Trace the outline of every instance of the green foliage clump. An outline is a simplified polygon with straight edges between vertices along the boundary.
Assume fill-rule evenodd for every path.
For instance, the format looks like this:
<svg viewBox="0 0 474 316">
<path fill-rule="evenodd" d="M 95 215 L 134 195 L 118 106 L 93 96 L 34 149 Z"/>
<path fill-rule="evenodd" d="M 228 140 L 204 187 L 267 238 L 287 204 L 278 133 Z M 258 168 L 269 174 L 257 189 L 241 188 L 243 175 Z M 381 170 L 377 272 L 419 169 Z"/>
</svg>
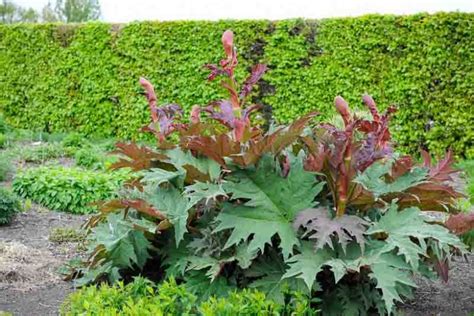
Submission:
<svg viewBox="0 0 474 316">
<path fill-rule="evenodd" d="M 139 130 L 147 121 L 136 78 L 143 75 L 159 83 L 157 93 L 162 102 L 176 101 L 184 105 L 187 112 L 195 104 L 205 104 L 210 98 L 217 99 L 222 95 L 215 84 L 205 84 L 200 80 L 206 75 L 201 65 L 219 56 L 219 46 L 215 39 L 227 28 L 231 28 L 238 36 L 236 45 L 243 70 L 255 62 L 264 62 L 270 66 L 271 71 L 258 86 L 251 98 L 272 107 L 275 118 L 281 122 L 289 122 L 303 113 L 318 110 L 323 120 L 334 116 L 331 104 L 334 95 L 341 94 L 354 104 L 364 92 L 370 91 L 381 104 L 397 104 L 400 110 L 395 117 L 394 136 L 404 151 L 416 152 L 420 146 L 440 154 L 450 146 L 458 156 L 474 157 L 473 141 L 474 135 L 472 103 L 474 87 L 472 57 L 474 37 L 474 13 L 437 13 L 406 16 L 372 15 L 353 18 L 335 18 L 319 20 L 247 21 L 221 21 L 137 22 L 124 25 L 114 25 L 96 22 L 73 25 L 52 24 L 0 26 L 0 46 L 5 49 L 0 58 L 0 71 L 5 79 L 0 92 L 1 107 L 10 123 L 18 127 L 49 131 L 75 131 L 85 134 L 124 138 L 139 137 Z M 238 70 L 237 76 L 242 79 L 245 72 Z"/>
<path fill-rule="evenodd" d="M 0 225 L 10 224 L 11 220 L 15 214 L 21 212 L 21 204 L 19 198 L 13 193 L 9 190 L 3 187 L 0 187 Z"/>
<path fill-rule="evenodd" d="M 22 197 L 28 198 L 37 203 L 48 208 L 55 210 L 82 214 L 94 212 L 97 208 L 90 204 L 112 198 L 122 182 L 128 177 L 126 173 L 109 173 L 85 170 L 78 168 L 68 168 L 57 166 L 51 167 L 42 167 L 27 169 L 18 173 L 14 179 L 13 184 L 13 188 L 16 193 Z"/>
<path fill-rule="evenodd" d="M 8 176 L 12 169 L 11 159 L 5 155 L 4 154 L 0 154 L 0 182 L 6 180 Z"/>
<path fill-rule="evenodd" d="M 265 294 L 254 290 L 234 291 L 230 292 L 226 298 L 211 298 L 206 301 L 198 302 L 198 297 L 192 294 L 182 285 L 178 285 L 173 278 L 157 286 L 146 279 L 138 277 L 125 286 L 121 281 L 112 286 L 102 284 L 97 287 L 93 286 L 85 287 L 70 295 L 66 300 L 61 309 L 61 315 L 177 315 L 200 315 L 205 316 L 246 315 L 317 315 L 306 307 L 306 302 L 297 298 L 285 305 L 280 305 L 266 298 Z"/>
<path fill-rule="evenodd" d="M 225 56 L 218 64 L 208 64 L 210 82 L 219 78 L 228 95 L 203 107 L 195 106 L 187 119 L 183 119 L 181 108 L 173 103 L 157 107 L 155 89 L 147 79 L 139 79 L 149 104 L 151 121 L 145 129 L 156 137 L 156 146 L 142 146 L 135 143 L 117 143 L 120 159 L 111 167 L 132 169 L 134 178 L 123 187 L 118 197 L 102 205 L 101 211 L 89 221 L 89 257 L 76 272 L 80 284 L 107 279 L 112 282 L 138 274 L 151 275 L 159 281 L 172 277 L 202 301 L 214 296 L 223 297 L 237 289 L 253 288 L 261 291 L 271 300 L 283 305 L 296 292 L 311 303 L 307 306 L 326 315 L 386 315 L 395 311 L 395 303 L 410 295 L 414 284 L 410 275 L 432 276 L 435 268 L 445 278 L 452 253 L 463 253 L 466 247 L 453 232 L 460 234 L 467 230 L 464 213 L 460 215 L 455 201 L 462 196 L 456 185 L 452 151 L 435 163 L 427 152 L 422 151 L 423 163 L 397 153 L 392 146 L 389 122 L 397 108 L 389 107 L 381 114 L 373 99 L 366 94 L 363 99 L 371 118 L 360 118 L 352 113 L 347 102 L 339 95 L 334 102 L 342 122 L 341 126 L 312 123 L 316 113 L 308 113 L 286 126 L 271 125 L 268 131 L 254 124 L 249 116 L 264 108 L 248 99 L 252 91 L 267 69 L 266 65 L 256 64 L 242 84 L 236 78 L 237 55 L 231 30 L 221 35 Z M 446 223 L 433 222 L 422 210 L 448 212 Z M 226 303 L 216 299 L 215 304 L 225 309 Z"/>
<path fill-rule="evenodd" d="M 99 169 L 103 167 L 103 157 L 104 153 L 101 155 L 91 148 L 84 148 L 77 150 L 74 156 L 74 157 L 76 164 L 76 165 L 81 166 L 87 168 L 95 169 Z"/>
<path fill-rule="evenodd" d="M 65 242 L 81 242 L 85 240 L 85 234 L 83 231 L 76 229 L 72 228 L 68 228 L 56 227 L 50 231 L 49 238 L 48 236 L 49 241 L 60 243 Z"/>
<path fill-rule="evenodd" d="M 60 158 L 66 155 L 63 146 L 59 143 L 46 143 L 42 142 L 38 144 L 23 146 L 21 145 L 15 148 L 15 156 L 21 161 L 28 163 L 43 163 L 48 160 Z"/>
<path fill-rule="evenodd" d="M 7 145 L 8 140 L 6 135 L 2 134 L 1 132 L 0 135 L 0 149 L 2 149 L 6 147 Z"/>
<path fill-rule="evenodd" d="M 84 147 L 88 145 L 88 143 L 84 136 L 78 133 L 68 133 L 62 140 L 62 145 L 65 147 L 80 148 Z"/>
</svg>

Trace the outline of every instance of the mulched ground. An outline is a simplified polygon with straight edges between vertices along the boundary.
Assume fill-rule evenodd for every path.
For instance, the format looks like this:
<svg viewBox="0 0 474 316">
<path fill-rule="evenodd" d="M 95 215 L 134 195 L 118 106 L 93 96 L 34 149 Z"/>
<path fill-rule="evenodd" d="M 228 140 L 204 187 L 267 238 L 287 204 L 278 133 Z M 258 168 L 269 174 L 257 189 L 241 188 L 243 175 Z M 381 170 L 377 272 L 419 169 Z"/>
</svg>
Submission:
<svg viewBox="0 0 474 316">
<path fill-rule="evenodd" d="M 55 271 L 63 263 L 77 254 L 77 244 L 71 243 L 55 243 L 48 240 L 49 232 L 56 227 L 71 227 L 78 228 L 85 221 L 87 217 L 55 212 L 50 212 L 34 206 L 30 211 L 20 214 L 10 226 L 0 227 L 0 311 L 7 311 L 19 316 L 36 316 L 57 315 L 59 307 L 67 295 L 73 291 L 72 284 L 61 280 Z M 459 316 L 474 315 L 474 255 L 470 254 L 468 263 L 458 257 L 450 272 L 450 281 L 446 284 L 436 281 L 416 280 L 419 286 L 414 300 L 402 306 L 402 314 L 409 316 Z"/>
</svg>

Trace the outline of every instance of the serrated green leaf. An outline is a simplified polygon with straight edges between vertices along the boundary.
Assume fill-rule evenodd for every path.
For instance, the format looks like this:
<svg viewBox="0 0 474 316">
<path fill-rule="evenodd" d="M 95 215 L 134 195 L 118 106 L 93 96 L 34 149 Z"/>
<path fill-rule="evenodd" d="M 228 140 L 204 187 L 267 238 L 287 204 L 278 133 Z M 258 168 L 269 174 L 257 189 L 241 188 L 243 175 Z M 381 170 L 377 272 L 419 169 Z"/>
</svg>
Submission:
<svg viewBox="0 0 474 316">
<path fill-rule="evenodd" d="M 266 294 L 267 297 L 279 303 L 284 304 L 284 294 L 290 291 L 308 292 L 307 287 L 301 279 L 294 278 L 284 279 L 283 276 L 286 270 L 286 264 L 282 261 L 281 256 L 277 256 L 274 252 L 270 252 L 266 260 L 259 260 L 253 263 L 249 269 L 245 271 L 245 276 L 253 278 L 259 278 L 248 285 L 251 288 L 255 288 Z"/>
<path fill-rule="evenodd" d="M 333 273 L 335 279 L 335 283 L 337 284 L 347 272 L 347 265 L 343 260 L 339 259 L 332 259 L 325 262 L 325 265 L 330 266 Z"/>
<path fill-rule="evenodd" d="M 214 180 L 218 178 L 220 174 L 220 165 L 212 159 L 201 157 L 197 158 L 192 155 L 189 151 L 185 152 L 179 148 L 175 148 L 167 151 L 166 150 L 166 154 L 169 158 L 169 162 L 175 166 L 178 169 L 184 170 L 186 166 L 191 166 L 195 168 L 201 172 L 201 173 L 209 175 L 210 180 Z"/>
<path fill-rule="evenodd" d="M 376 263 L 371 265 L 372 272 L 370 275 L 371 278 L 375 279 L 377 283 L 376 287 L 382 291 L 382 296 L 386 306 L 388 314 L 390 314 L 392 310 L 394 305 L 394 301 L 402 301 L 399 295 L 397 288 L 397 283 L 405 284 L 412 287 L 416 287 L 416 285 L 410 278 L 407 273 L 399 269 L 393 267 L 389 265 L 381 263 Z"/>
<path fill-rule="evenodd" d="M 183 196 L 174 186 L 170 185 L 166 187 L 159 187 L 147 186 L 144 191 L 145 199 L 158 210 L 166 216 L 174 228 L 176 245 L 178 245 L 187 231 L 188 210 L 193 206 L 185 196 Z"/>
<path fill-rule="evenodd" d="M 243 269 L 247 269 L 252 263 L 252 262 L 256 257 L 258 253 L 258 251 L 249 251 L 249 246 L 245 243 L 241 243 L 236 249 L 235 259 L 237 260 L 239 266 Z"/>
<path fill-rule="evenodd" d="M 225 297 L 234 290 L 235 290 L 235 286 L 230 285 L 228 280 L 222 277 L 217 277 L 212 283 L 203 271 L 191 271 L 186 274 L 185 281 L 184 285 L 189 292 L 197 295 L 199 301 L 203 301 L 207 299 L 212 296 L 221 297 Z"/>
<path fill-rule="evenodd" d="M 159 185 L 165 182 L 168 182 L 177 179 L 181 179 L 179 182 L 183 183 L 185 175 L 185 170 L 169 171 L 162 169 L 157 168 L 153 168 L 148 171 L 144 173 L 142 180 L 145 183 L 149 183 L 155 185 Z"/>
<path fill-rule="evenodd" d="M 151 244 L 145 237 L 143 232 L 134 230 L 133 228 L 133 224 L 124 220 L 122 214 L 115 214 L 113 213 L 108 215 L 107 221 L 96 226 L 93 230 L 93 235 L 92 246 L 102 245 L 108 253 L 109 259 L 117 266 L 121 268 L 131 267 L 134 264 L 142 268 L 149 256 L 148 250 L 151 246 Z"/>
<path fill-rule="evenodd" d="M 216 200 L 220 196 L 227 196 L 227 195 L 223 188 L 221 184 L 218 184 L 206 182 L 207 183 L 201 182 L 196 182 L 195 184 L 187 186 L 186 187 L 184 192 L 189 199 L 192 205 L 194 205 L 200 201 L 204 199 L 207 204 L 211 200 Z"/>
<path fill-rule="evenodd" d="M 436 240 L 440 247 L 448 251 L 451 246 L 464 251 L 465 247 L 458 237 L 452 234 L 445 228 L 436 224 L 430 224 L 426 222 L 419 209 L 414 207 L 399 211 L 396 204 L 392 203 L 388 210 L 380 220 L 367 230 L 366 234 L 385 233 L 389 235 L 385 242 L 382 252 L 388 252 L 397 247 L 399 253 L 404 255 L 406 262 L 409 262 L 415 271 L 418 267 L 419 256 L 426 252 L 426 246 L 425 239 L 432 239 Z M 418 243 L 413 243 L 412 238 L 418 239 Z"/>
<path fill-rule="evenodd" d="M 263 251 L 265 244 L 270 243 L 273 236 L 278 235 L 280 239 L 280 246 L 286 259 L 293 253 L 293 247 L 299 244 L 298 240 L 291 224 L 298 212 L 304 209 L 314 206 L 314 198 L 321 190 L 324 183 L 317 183 L 314 174 L 304 171 L 301 156 L 290 158 L 290 171 L 287 177 L 282 177 L 279 168 L 270 156 L 264 156 L 256 169 L 238 171 L 224 186 L 225 191 L 232 195 L 232 199 L 246 199 L 245 205 L 235 206 L 226 203 L 224 210 L 217 217 L 219 224 L 215 230 L 234 229 L 225 246 L 229 247 L 246 240 L 252 236 L 252 240 L 249 243 L 249 250 L 253 251 L 257 249 Z"/>
<path fill-rule="evenodd" d="M 381 161 L 377 161 L 369 167 L 363 172 L 357 175 L 357 176 L 353 181 L 360 184 L 377 198 L 390 193 L 402 192 L 412 187 L 425 182 L 428 176 L 428 171 L 426 168 L 416 167 L 409 172 L 395 179 L 393 182 L 387 183 L 384 178 L 387 175 L 391 172 L 392 164 L 391 162 Z"/>
<path fill-rule="evenodd" d="M 270 244 L 272 236 L 276 234 L 280 237 L 280 246 L 285 257 L 288 257 L 293 251 L 293 247 L 300 243 L 290 223 L 281 221 L 274 219 L 259 218 L 255 208 L 242 206 L 234 207 L 228 204 L 224 208 L 222 213 L 218 215 L 219 224 L 214 231 L 217 232 L 226 229 L 233 229 L 231 235 L 224 246 L 224 250 L 234 245 L 238 245 L 242 241 L 246 241 L 251 235 L 252 237 L 248 244 L 248 251 L 253 252 L 259 250 L 263 252 L 266 244 Z"/>
<path fill-rule="evenodd" d="M 303 243 L 301 249 L 301 253 L 291 257 L 285 262 L 290 266 L 283 276 L 283 278 L 290 278 L 294 277 L 303 279 L 309 290 L 313 288 L 314 283 L 316 280 L 316 275 L 322 271 L 323 266 L 327 265 L 326 261 L 328 261 L 333 257 L 330 252 L 325 249 L 319 249 L 315 251 L 310 243 Z"/>
</svg>

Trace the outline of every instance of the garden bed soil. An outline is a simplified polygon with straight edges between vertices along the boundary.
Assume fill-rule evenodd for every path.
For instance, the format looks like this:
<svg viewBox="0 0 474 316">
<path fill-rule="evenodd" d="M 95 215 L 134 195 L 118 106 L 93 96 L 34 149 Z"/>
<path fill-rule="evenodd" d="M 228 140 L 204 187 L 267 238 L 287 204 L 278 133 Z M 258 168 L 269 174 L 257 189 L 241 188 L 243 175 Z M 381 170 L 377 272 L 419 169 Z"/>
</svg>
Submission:
<svg viewBox="0 0 474 316">
<path fill-rule="evenodd" d="M 16 316 L 36 316 L 57 315 L 59 307 L 67 295 L 74 290 L 72 283 L 61 280 L 56 271 L 59 266 L 77 254 L 76 243 L 55 243 L 48 240 L 49 232 L 56 227 L 71 227 L 78 228 L 85 220 L 87 216 L 81 216 L 49 211 L 34 206 L 31 210 L 17 216 L 10 226 L 0 227 L 0 311 L 7 311 Z M 474 312 L 474 255 L 470 254 L 468 262 L 458 257 L 453 263 L 449 282 L 416 280 L 419 287 L 416 291 L 414 300 L 402 305 L 401 309 L 404 316 L 466 316 Z"/>
<path fill-rule="evenodd" d="M 71 282 L 64 282 L 56 270 L 68 260 L 78 254 L 77 243 L 63 242 L 50 242 L 48 238 L 51 230 L 58 227 L 63 228 L 79 228 L 86 219 L 86 216 L 82 216 L 49 211 L 35 205 L 28 211 L 18 215 L 9 226 L 0 226 L 0 311 L 8 311 L 15 316 L 56 315 L 61 304 L 67 295 L 74 290 Z"/>
</svg>

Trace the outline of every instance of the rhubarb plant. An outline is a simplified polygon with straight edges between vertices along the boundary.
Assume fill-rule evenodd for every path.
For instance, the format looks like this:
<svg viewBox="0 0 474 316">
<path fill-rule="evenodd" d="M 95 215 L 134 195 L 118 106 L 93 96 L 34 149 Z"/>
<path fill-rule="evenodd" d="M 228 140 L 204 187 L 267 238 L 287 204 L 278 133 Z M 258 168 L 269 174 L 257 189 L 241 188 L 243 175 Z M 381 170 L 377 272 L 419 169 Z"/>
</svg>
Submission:
<svg viewBox="0 0 474 316">
<path fill-rule="evenodd" d="M 313 308 L 330 315 L 367 315 L 371 313 L 390 314 L 395 311 L 395 304 L 408 296 L 415 285 L 411 279 L 413 275 L 431 276 L 435 270 L 446 277 L 450 257 L 465 252 L 465 247 L 456 235 L 473 228 L 468 215 L 454 215 L 445 223 L 427 216 L 431 212 L 456 213 L 456 199 L 462 196 L 455 184 L 457 171 L 452 168 L 452 153 L 434 164 L 427 153 L 422 153 L 424 161 L 418 164 L 412 157 L 398 155 L 391 141 L 389 123 L 394 107 L 381 114 L 370 96 L 362 97 L 373 119 L 362 119 L 351 113 L 346 100 L 336 97 L 335 105 L 344 122 L 344 128 L 312 122 L 317 112 L 307 114 L 287 126 L 273 126 L 267 131 L 252 123 L 251 115 L 262 107 L 251 102 L 252 91 L 267 69 L 265 65 L 254 66 L 248 78 L 240 85 L 234 76 L 238 52 L 233 43 L 233 33 L 227 30 L 222 37 L 225 58 L 218 64 L 205 65 L 211 71 L 208 80 L 219 79 L 229 98 L 194 107 L 187 120 L 178 104 L 158 105 L 158 99 L 150 82 L 142 78 L 140 82 L 146 93 L 151 115 L 151 123 L 143 129 L 156 137 L 156 147 L 142 146 L 132 143 L 118 143 L 116 152 L 122 157 L 112 168 L 130 168 L 135 176 L 122 187 L 117 199 L 103 202 L 100 213 L 89 220 L 89 257 L 74 274 L 82 284 L 107 279 L 112 282 L 132 275 L 141 274 L 158 281 L 173 277 L 202 299 L 212 296 L 225 296 L 232 288 L 257 288 L 274 300 L 283 302 L 293 295 L 306 295 Z"/>
</svg>

